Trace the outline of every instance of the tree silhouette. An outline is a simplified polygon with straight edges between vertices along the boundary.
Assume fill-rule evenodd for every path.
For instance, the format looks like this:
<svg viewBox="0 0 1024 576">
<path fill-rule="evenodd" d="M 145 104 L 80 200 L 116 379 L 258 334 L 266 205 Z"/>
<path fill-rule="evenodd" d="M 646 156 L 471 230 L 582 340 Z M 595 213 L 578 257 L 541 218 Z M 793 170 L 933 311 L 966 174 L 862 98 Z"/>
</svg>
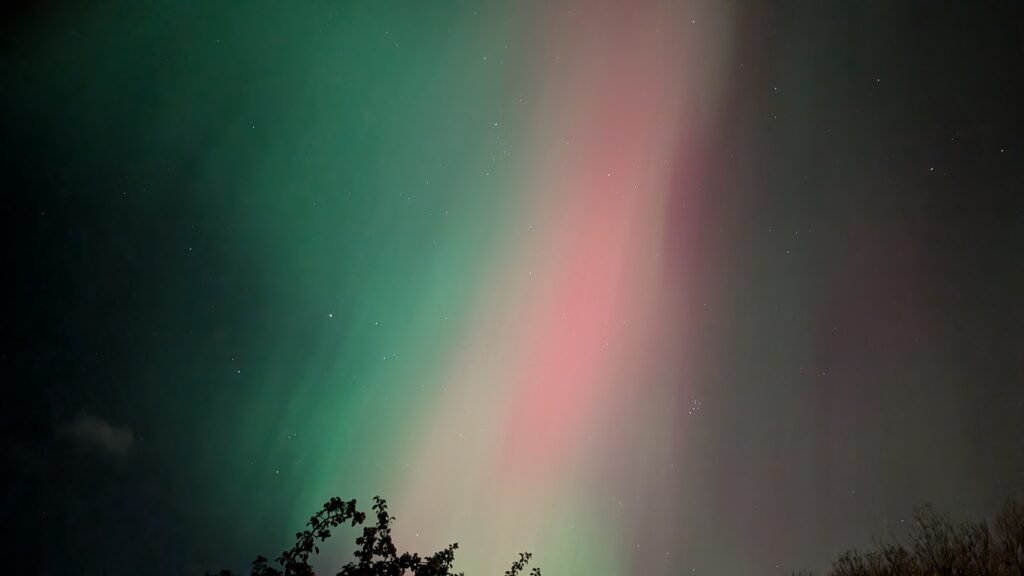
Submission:
<svg viewBox="0 0 1024 576">
<path fill-rule="evenodd" d="M 454 543 L 428 557 L 406 552 L 399 554 L 392 538 L 392 522 L 396 519 L 389 514 L 385 499 L 375 496 L 373 508 L 377 524 L 363 527 L 362 534 L 356 540 L 355 559 L 342 567 L 336 576 L 462 576 L 462 573 L 451 572 L 458 544 Z M 252 565 L 251 576 L 313 576 L 315 572 L 309 562 L 311 556 L 319 553 L 319 544 L 332 536 L 332 530 L 348 522 L 351 526 L 362 525 L 366 520 L 367 514 L 358 510 L 356 500 L 345 500 L 335 497 L 327 501 L 321 509 L 311 517 L 303 531 L 296 533 L 296 542 L 291 548 L 282 552 L 273 565 L 266 557 L 258 556 Z M 528 553 L 520 553 L 519 559 L 505 572 L 505 576 L 519 576 L 525 569 L 532 555 Z M 540 568 L 533 567 L 529 576 L 541 576 Z M 223 570 L 216 576 L 235 576 L 231 571 Z"/>
<path fill-rule="evenodd" d="M 916 508 L 905 545 L 894 538 L 876 540 L 872 550 L 848 550 L 834 561 L 826 576 L 1024 576 L 1024 503 L 1010 500 L 1006 503 L 993 523 L 969 521 L 954 523 L 928 506 Z M 378 496 L 374 498 L 373 511 L 377 523 L 362 527 L 362 534 L 355 541 L 354 560 L 343 566 L 336 576 L 463 576 L 451 570 L 458 544 L 452 544 L 428 557 L 408 552 L 399 553 L 392 539 L 392 524 L 395 518 L 389 514 L 386 501 Z M 320 552 L 319 545 L 333 535 L 332 530 L 346 524 L 357 526 L 366 523 L 367 514 L 358 510 L 356 500 L 344 500 L 334 497 L 311 517 L 303 531 L 296 533 L 296 542 L 290 549 L 283 551 L 273 563 L 263 556 L 257 557 L 252 566 L 251 576 L 315 576 L 309 559 Z M 532 555 L 528 553 L 521 554 L 503 576 L 523 576 Z M 541 576 L 540 568 L 533 567 L 529 576 Z M 237 576 L 224 569 L 215 576 Z"/>
<path fill-rule="evenodd" d="M 874 549 L 865 551 L 851 550 L 842 554 L 833 563 L 827 576 L 1024 576 L 1024 503 L 1012 501 L 1006 502 L 991 528 L 987 522 L 970 522 L 954 523 L 928 506 L 917 509 L 908 532 L 908 544 L 903 544 L 893 538 L 875 541 Z"/>
</svg>

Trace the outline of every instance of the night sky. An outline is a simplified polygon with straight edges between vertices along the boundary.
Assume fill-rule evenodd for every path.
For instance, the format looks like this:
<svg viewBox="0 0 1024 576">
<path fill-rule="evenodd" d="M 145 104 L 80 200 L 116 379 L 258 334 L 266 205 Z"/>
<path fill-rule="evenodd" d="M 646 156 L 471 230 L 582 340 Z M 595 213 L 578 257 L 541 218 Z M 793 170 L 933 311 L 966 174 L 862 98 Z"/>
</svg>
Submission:
<svg viewBox="0 0 1024 576">
<path fill-rule="evenodd" d="M 458 540 L 457 567 L 471 575 L 500 574 L 521 550 L 532 550 L 545 575 L 757 575 L 825 568 L 837 553 L 899 530 L 916 506 L 930 503 L 958 519 L 991 517 L 1006 498 L 1024 495 L 1024 6 L 1019 2 L 747 2 L 710 0 L 593 2 L 172 2 L 110 0 L 28 4 L 0 15 L 0 169 L 3 293 L 0 321 L 0 546 L 6 573 L 179 575 L 246 566 L 258 554 L 275 555 L 327 497 L 388 498 L 401 546 L 427 553 Z M 326 569 L 345 561 L 353 545 L 346 531 L 320 556 Z"/>
</svg>

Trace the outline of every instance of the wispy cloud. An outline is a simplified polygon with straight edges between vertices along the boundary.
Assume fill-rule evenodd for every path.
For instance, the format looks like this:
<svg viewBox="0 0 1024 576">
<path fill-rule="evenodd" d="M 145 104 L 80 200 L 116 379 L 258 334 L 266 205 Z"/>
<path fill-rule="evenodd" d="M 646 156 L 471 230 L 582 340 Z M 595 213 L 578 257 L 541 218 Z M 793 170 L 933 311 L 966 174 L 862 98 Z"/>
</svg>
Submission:
<svg viewBox="0 0 1024 576">
<path fill-rule="evenodd" d="M 81 412 L 71 420 L 60 427 L 60 432 L 74 442 L 79 448 L 97 451 L 115 456 L 125 456 L 130 452 L 136 443 L 136 439 L 132 430 L 126 426 L 120 427 L 111 424 L 102 418 L 86 412 Z"/>
</svg>

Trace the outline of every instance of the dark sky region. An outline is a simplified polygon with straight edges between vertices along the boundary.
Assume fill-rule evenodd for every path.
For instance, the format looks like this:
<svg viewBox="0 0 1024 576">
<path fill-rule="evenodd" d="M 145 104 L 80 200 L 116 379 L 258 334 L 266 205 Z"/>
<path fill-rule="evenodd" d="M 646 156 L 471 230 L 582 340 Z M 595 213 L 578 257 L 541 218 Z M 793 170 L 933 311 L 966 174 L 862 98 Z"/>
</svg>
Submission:
<svg viewBox="0 0 1024 576">
<path fill-rule="evenodd" d="M 987 517 L 1024 487 L 1024 13 L 1020 2 L 165 2 L 25 2 L 0 16 L 0 165 L 3 295 L 0 317 L 0 539 L 5 574 L 194 574 L 225 567 L 242 570 L 256 554 L 274 554 L 327 497 L 389 498 L 402 545 L 425 553 L 459 540 L 458 567 L 473 575 L 501 573 L 518 550 L 531 549 L 547 575 L 756 575 L 824 568 L 837 553 L 899 529 L 916 505 L 931 503 L 958 519 Z M 324 552 L 325 563 L 345 560 L 348 534 Z"/>
</svg>

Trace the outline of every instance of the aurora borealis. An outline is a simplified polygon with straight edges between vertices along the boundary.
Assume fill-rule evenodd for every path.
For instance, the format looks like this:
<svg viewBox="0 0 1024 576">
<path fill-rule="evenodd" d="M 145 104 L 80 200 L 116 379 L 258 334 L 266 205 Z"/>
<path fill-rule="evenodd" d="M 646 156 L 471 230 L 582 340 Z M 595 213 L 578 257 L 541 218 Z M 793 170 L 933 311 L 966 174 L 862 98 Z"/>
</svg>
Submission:
<svg viewBox="0 0 1024 576">
<path fill-rule="evenodd" d="M 113 1 L 22 7 L 1 24 L 5 298 L 0 373 L 4 386 L 4 515 L 12 561 L 26 574 L 187 574 L 246 566 L 255 555 L 278 552 L 325 499 L 387 497 L 402 545 L 426 553 L 459 541 L 456 567 L 470 575 L 500 574 L 523 549 L 550 575 L 782 574 L 824 567 L 835 554 L 897 528 L 916 506 L 930 502 L 958 517 L 984 517 L 1024 488 L 1024 121 L 1024 17 L 1019 6 L 877 2 L 429 2 L 175 3 Z M 351 552 L 345 535 L 320 555 L 326 573 Z"/>
</svg>

